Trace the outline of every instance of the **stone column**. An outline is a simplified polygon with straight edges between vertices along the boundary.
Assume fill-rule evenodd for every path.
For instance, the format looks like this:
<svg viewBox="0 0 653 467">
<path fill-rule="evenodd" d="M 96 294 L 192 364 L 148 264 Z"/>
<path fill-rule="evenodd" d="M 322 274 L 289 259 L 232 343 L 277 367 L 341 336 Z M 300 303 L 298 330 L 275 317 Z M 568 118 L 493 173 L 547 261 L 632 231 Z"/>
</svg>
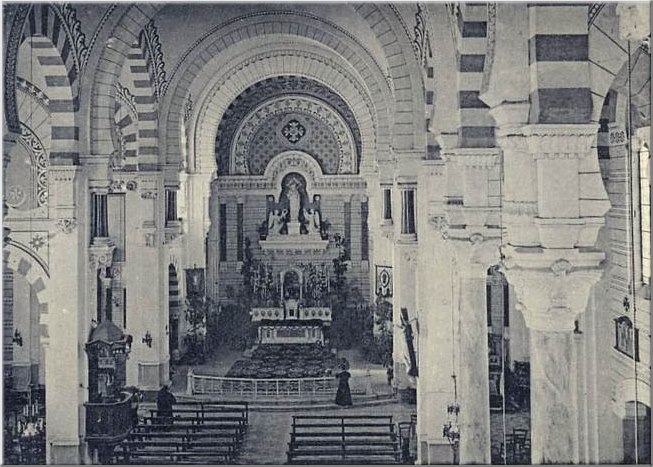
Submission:
<svg viewBox="0 0 653 467">
<path fill-rule="evenodd" d="M 415 320 L 417 316 L 416 285 L 417 244 L 416 225 L 415 217 L 417 212 L 416 199 L 416 180 L 406 177 L 406 179 L 398 182 L 395 191 L 396 201 L 395 205 L 399 207 L 397 214 L 402 221 L 395 224 L 393 260 L 393 343 L 394 383 L 399 389 L 416 388 L 416 378 L 409 375 L 408 350 L 401 317 L 401 309 L 406 308 L 413 333 L 413 344 L 416 354 L 418 347 L 418 335 Z"/>
<path fill-rule="evenodd" d="M 418 454 L 417 463 L 421 465 L 434 464 L 450 464 L 453 458 L 453 450 L 447 438 L 443 437 L 442 428 L 447 419 L 447 405 L 454 402 L 454 387 L 452 375 L 456 373 L 454 348 L 456 348 L 455 329 L 458 311 L 454 310 L 452 279 L 453 262 L 450 245 L 442 239 L 442 233 L 438 231 L 438 224 L 433 222 L 425 234 L 420 231 L 419 258 L 417 280 L 419 319 L 419 340 L 420 372 L 417 384 L 417 420 Z"/>
<path fill-rule="evenodd" d="M 485 240 L 481 234 L 472 234 L 468 241 L 455 240 L 449 243 L 453 246 L 455 257 L 454 273 L 458 276 L 457 287 L 459 296 L 458 319 L 459 341 L 457 351 L 459 356 L 458 397 L 461 410 L 459 418 L 460 432 L 460 464 L 491 464 L 488 343 L 486 284 L 488 268 L 499 261 L 498 240 Z"/>
<path fill-rule="evenodd" d="M 204 246 L 205 238 L 211 227 L 210 212 L 211 182 L 212 174 L 198 173 L 183 174 L 181 187 L 177 197 L 178 214 L 182 219 L 184 227 L 184 242 L 187 267 L 206 267 Z"/>
<path fill-rule="evenodd" d="M 150 390 L 158 389 L 161 384 L 168 381 L 168 338 L 165 334 L 165 326 L 168 322 L 167 279 L 167 264 L 163 246 L 164 234 L 163 185 L 162 174 L 157 172 L 146 173 L 142 172 L 139 176 L 137 190 L 126 192 L 126 201 L 127 211 L 134 214 L 126 217 L 126 230 L 133 233 L 127 237 L 127 264 L 123 276 L 128 288 L 126 313 L 127 333 L 132 335 L 134 340 L 130 357 L 127 361 L 127 384 Z M 151 347 L 143 339 L 148 331 L 152 338 Z"/>
<path fill-rule="evenodd" d="M 50 216 L 53 220 L 50 232 L 50 280 L 49 287 L 51 291 L 47 315 L 44 319 L 47 328 L 45 360 L 46 372 L 46 457 L 49 464 L 78 464 L 80 459 L 83 431 L 83 415 L 82 404 L 86 398 L 87 377 L 86 358 L 81 345 L 86 341 L 88 326 L 86 314 L 85 277 L 85 247 L 88 241 L 86 202 L 87 197 L 86 178 L 82 168 L 67 166 L 51 166 L 49 170 L 49 190 Z"/>
<path fill-rule="evenodd" d="M 530 332 L 531 392 L 531 430 L 532 464 L 550 463 L 555 464 L 578 463 L 580 458 L 578 425 L 577 386 L 574 368 L 573 343 L 574 320 L 585 310 L 592 286 L 599 280 L 602 271 L 588 269 L 582 265 L 574 267 L 570 261 L 563 259 L 555 260 L 549 268 L 527 269 L 514 264 L 509 258 L 506 273 L 516 292 L 518 303 Z"/>
</svg>

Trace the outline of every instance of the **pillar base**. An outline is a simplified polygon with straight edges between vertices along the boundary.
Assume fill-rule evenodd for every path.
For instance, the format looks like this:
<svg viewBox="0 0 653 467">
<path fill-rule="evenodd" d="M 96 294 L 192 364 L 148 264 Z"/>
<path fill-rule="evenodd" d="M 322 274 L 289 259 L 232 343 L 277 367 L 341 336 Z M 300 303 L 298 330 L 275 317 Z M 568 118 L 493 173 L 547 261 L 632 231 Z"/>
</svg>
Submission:
<svg viewBox="0 0 653 467">
<path fill-rule="evenodd" d="M 454 463 L 454 451 L 452 446 L 448 443 L 437 443 L 426 441 L 421 441 L 419 445 L 420 455 L 417 465 L 450 465 Z"/>
<path fill-rule="evenodd" d="M 82 446 L 78 443 L 74 444 L 73 442 L 68 443 L 54 441 L 49 447 L 49 455 L 48 464 L 55 464 L 78 465 L 82 463 Z"/>
</svg>

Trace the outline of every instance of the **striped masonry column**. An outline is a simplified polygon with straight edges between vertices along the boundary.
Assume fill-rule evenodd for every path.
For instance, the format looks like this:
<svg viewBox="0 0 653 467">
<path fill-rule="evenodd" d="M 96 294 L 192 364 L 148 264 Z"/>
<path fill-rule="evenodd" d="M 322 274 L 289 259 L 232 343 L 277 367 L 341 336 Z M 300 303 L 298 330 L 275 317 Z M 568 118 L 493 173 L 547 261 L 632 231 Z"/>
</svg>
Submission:
<svg viewBox="0 0 653 467">
<path fill-rule="evenodd" d="M 158 134 L 158 117 L 157 104 L 154 89 L 153 78 L 148 68 L 147 48 L 142 34 L 141 39 L 132 46 L 128 55 L 128 63 L 133 79 L 133 89 L 138 115 L 138 161 L 140 170 L 157 170 L 159 161 Z"/>
<path fill-rule="evenodd" d="M 529 117 L 529 123 L 560 124 L 589 123 L 591 118 L 592 103 L 588 56 L 588 4 L 534 4 L 529 4 L 530 35 L 529 40 L 529 56 L 531 87 L 531 109 Z"/>
<path fill-rule="evenodd" d="M 460 116 L 460 125 L 458 131 L 458 146 L 465 148 L 495 147 L 494 132 L 494 121 L 489 112 L 489 108 L 479 97 L 483 75 L 487 42 L 487 4 L 461 4 L 461 15 L 458 24 L 458 35 L 456 57 L 458 76 L 458 100 Z"/>
</svg>

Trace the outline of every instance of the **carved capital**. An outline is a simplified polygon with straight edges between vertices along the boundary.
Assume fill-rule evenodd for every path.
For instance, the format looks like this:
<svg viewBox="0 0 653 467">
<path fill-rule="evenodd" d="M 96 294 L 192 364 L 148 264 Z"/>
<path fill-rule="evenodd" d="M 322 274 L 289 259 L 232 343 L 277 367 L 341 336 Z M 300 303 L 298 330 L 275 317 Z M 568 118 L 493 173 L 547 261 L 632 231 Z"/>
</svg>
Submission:
<svg viewBox="0 0 653 467">
<path fill-rule="evenodd" d="M 449 224 L 447 216 L 444 214 L 439 215 L 435 215 L 429 218 L 429 224 L 438 232 L 439 232 L 443 239 L 447 239 L 449 234 L 448 233 Z"/>
<path fill-rule="evenodd" d="M 522 312 L 527 326 L 532 330 L 551 332 L 570 332 L 574 330 L 574 322 L 579 314 L 585 312 L 591 288 L 599 281 L 602 270 L 572 270 L 572 264 L 565 260 L 558 260 L 552 264 L 549 270 L 531 270 L 518 268 L 505 270 L 506 276 L 514 288 L 518 302 L 517 308 Z"/>
<path fill-rule="evenodd" d="M 57 230 L 65 234 L 69 234 L 73 232 L 77 227 L 77 219 L 73 217 L 69 218 L 60 218 L 55 221 L 55 225 Z"/>
<path fill-rule="evenodd" d="M 547 159 L 551 160 L 560 159 L 578 159 L 586 157 L 593 153 L 592 147 L 597 135 L 598 125 L 594 124 L 555 125 L 539 124 L 523 126 L 523 133 L 527 138 L 529 151 L 536 160 L 541 159 Z"/>
<path fill-rule="evenodd" d="M 89 269 L 93 271 L 98 270 L 96 269 L 112 267 L 113 253 L 116 247 L 113 243 L 109 242 L 108 243 L 94 244 L 89 247 Z"/>
<path fill-rule="evenodd" d="M 457 239 L 450 242 L 456 258 L 457 267 L 462 276 L 485 277 L 490 266 L 498 264 L 500 260 L 499 243 L 498 239 L 492 238 L 486 238 L 481 232 L 472 232 L 466 240 L 462 239 Z"/>
</svg>

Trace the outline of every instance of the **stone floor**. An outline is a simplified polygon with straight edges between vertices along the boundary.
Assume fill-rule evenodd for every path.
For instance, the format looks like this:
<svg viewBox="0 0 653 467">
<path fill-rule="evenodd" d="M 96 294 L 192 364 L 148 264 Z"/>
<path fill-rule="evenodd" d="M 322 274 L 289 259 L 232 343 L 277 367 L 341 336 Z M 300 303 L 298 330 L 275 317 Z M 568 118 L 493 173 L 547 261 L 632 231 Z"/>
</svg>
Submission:
<svg viewBox="0 0 653 467">
<path fill-rule="evenodd" d="M 393 391 L 387 384 L 385 369 L 380 365 L 371 364 L 365 361 L 356 350 L 344 350 L 337 353 L 337 357 L 346 357 L 350 363 L 352 376 L 350 384 L 354 398 L 354 406 L 350 408 L 342 408 L 330 402 L 311 408 L 293 408 L 273 411 L 255 410 L 250 413 L 250 425 L 245 439 L 239 464 L 282 464 L 286 462 L 286 452 L 290 436 L 290 432 L 293 415 L 336 415 L 340 414 L 355 415 L 393 415 L 393 422 L 409 421 L 411 413 L 416 411 L 417 407 L 390 400 L 377 404 L 356 406 L 356 394 L 379 395 L 389 396 Z M 523 428 L 530 429 L 530 418 L 527 412 L 508 413 L 504 415 L 500 412 L 492 412 L 491 417 L 491 437 L 493 457 L 498 454 L 503 437 L 505 419 L 505 433 L 512 433 L 513 428 Z M 220 351 L 204 365 L 195 365 L 192 370 L 198 374 L 224 376 L 236 360 L 242 357 L 242 352 L 232 351 Z M 185 394 L 187 366 L 175 366 L 172 388 L 174 393 Z"/>
<path fill-rule="evenodd" d="M 368 407 L 360 407 L 342 408 L 333 404 L 332 408 L 316 410 L 298 409 L 294 411 L 282 412 L 251 412 L 250 417 L 250 425 L 244 442 L 239 464 L 284 464 L 286 460 L 286 453 L 290 436 L 293 415 L 393 415 L 393 422 L 409 421 L 411 413 L 415 412 L 415 406 L 407 405 L 396 402 L 392 402 L 383 405 Z"/>
</svg>

